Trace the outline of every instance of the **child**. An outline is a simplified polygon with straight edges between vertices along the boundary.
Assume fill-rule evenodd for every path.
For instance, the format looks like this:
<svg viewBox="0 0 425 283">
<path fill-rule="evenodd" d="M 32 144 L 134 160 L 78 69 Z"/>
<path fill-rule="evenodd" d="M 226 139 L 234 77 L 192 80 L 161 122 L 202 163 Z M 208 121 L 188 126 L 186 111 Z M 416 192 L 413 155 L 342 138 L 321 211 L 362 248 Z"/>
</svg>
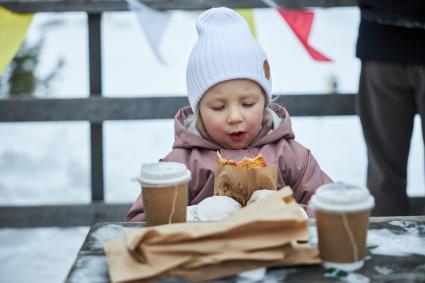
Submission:
<svg viewBox="0 0 425 283">
<path fill-rule="evenodd" d="M 278 188 L 288 185 L 293 189 L 295 198 L 298 203 L 306 205 L 316 188 L 321 185 L 332 181 L 320 168 L 310 151 L 295 141 L 288 112 L 285 108 L 271 102 L 271 77 L 267 56 L 251 34 L 248 25 L 242 17 L 232 10 L 224 7 L 209 9 L 199 16 L 196 24 L 198 40 L 191 53 L 186 70 L 187 89 L 190 106 L 179 110 L 175 118 L 175 140 L 172 151 L 161 161 L 171 161 L 184 163 L 192 173 L 192 179 L 189 184 L 189 205 L 197 204 L 204 199 L 213 195 L 216 163 L 216 151 L 220 152 L 223 158 L 238 161 L 246 157 L 255 157 L 261 152 L 264 156 L 267 164 L 278 164 Z M 140 195 L 127 214 L 126 221 L 142 221 L 144 217 L 142 199 Z"/>
</svg>

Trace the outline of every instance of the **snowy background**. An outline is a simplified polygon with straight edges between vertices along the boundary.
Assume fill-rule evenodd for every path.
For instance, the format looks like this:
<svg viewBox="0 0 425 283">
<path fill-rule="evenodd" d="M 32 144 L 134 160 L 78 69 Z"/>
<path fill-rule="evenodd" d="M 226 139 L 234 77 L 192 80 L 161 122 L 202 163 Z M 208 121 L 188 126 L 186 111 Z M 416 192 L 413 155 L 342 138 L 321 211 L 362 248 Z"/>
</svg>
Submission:
<svg viewBox="0 0 425 283">
<path fill-rule="evenodd" d="M 72 203 L 90 203 L 89 136 L 89 124 L 85 122 L 25 123 L 0 123 L 0 205 L 12 205 Z M 330 91 L 330 83 L 332 76 L 338 79 L 338 91 L 342 93 L 353 93 L 357 91 L 359 72 L 359 61 L 354 57 L 359 14 L 356 8 L 335 8 L 331 9 L 317 9 L 310 42 L 316 48 L 334 60 L 332 64 L 317 63 L 311 60 L 276 11 L 256 9 L 255 16 L 258 40 L 268 54 L 272 72 L 274 93 L 325 93 Z M 199 13 L 174 11 L 160 50 L 168 65 L 161 65 L 153 56 L 134 14 L 126 12 L 104 14 L 102 27 L 103 91 L 105 96 L 118 97 L 185 95 L 185 64 L 196 38 L 194 22 Z M 62 229 L 54 228 L 32 229 L 0 229 L 0 282 L 26 282 L 30 277 L 32 282 L 61 282 L 65 277 L 88 231 L 87 227 Z M 104 123 L 105 195 L 107 202 L 132 202 L 138 194 L 138 187 L 130 181 L 138 172 L 141 163 L 156 161 L 170 151 L 173 140 L 173 120 L 145 120 L 141 121 L 113 121 Z M 70 13 L 59 14 L 42 13 L 35 15 L 27 36 L 28 42 L 34 42 L 42 36 L 46 39 L 36 73 L 41 76 L 46 75 L 61 57 L 66 65 L 51 86 L 50 97 L 87 97 L 89 90 L 86 14 Z M 357 116 L 341 117 L 293 117 L 293 127 L 298 141 L 310 148 L 324 170 L 334 179 L 361 185 L 365 185 L 366 155 L 360 124 Z M 425 194 L 422 140 L 419 119 L 416 118 L 409 163 L 408 192 L 409 196 L 421 196 Z M 36 93 L 40 97 L 46 97 L 46 93 Z M 55 255 L 48 252 L 55 249 Z"/>
</svg>

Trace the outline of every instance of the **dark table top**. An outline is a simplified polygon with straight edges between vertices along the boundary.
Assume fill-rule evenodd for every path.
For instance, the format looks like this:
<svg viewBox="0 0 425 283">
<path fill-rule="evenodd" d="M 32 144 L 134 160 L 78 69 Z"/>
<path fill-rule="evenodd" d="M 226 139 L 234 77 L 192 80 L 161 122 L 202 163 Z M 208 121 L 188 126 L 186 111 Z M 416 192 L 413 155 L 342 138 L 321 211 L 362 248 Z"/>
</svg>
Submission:
<svg viewBox="0 0 425 283">
<path fill-rule="evenodd" d="M 425 282 L 425 216 L 407 216 L 405 217 L 371 217 L 368 232 L 368 253 L 363 267 L 342 281 L 354 283 L 371 282 Z M 145 227 L 144 223 L 120 223 L 99 223 L 92 226 L 65 281 L 69 283 L 98 282 L 110 282 L 108 272 L 107 262 L 103 247 L 104 242 L 122 237 L 127 228 L 140 227 Z M 328 278 L 325 269 L 319 265 L 309 266 L 272 268 L 267 270 L 266 277 L 260 281 L 277 282 L 336 282 L 336 278 Z M 231 276 L 212 282 L 253 282 L 238 276 Z M 314 219 L 310 219 L 309 223 L 312 235 L 311 242 L 317 242 L 317 238 Z M 177 279 L 173 280 L 167 279 L 166 282 L 184 282 Z"/>
</svg>

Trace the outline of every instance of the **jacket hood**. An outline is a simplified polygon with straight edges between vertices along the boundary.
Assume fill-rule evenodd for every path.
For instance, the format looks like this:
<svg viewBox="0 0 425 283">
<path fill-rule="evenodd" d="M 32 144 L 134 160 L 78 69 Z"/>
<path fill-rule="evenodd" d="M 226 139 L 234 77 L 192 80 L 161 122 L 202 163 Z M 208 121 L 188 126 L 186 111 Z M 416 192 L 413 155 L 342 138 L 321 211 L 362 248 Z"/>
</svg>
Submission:
<svg viewBox="0 0 425 283">
<path fill-rule="evenodd" d="M 175 136 L 175 140 L 173 145 L 173 149 L 178 148 L 197 148 L 213 150 L 219 150 L 223 147 L 212 140 L 208 140 L 202 137 L 193 126 L 194 124 L 194 115 L 192 109 L 189 107 L 183 107 L 176 113 L 174 124 Z M 273 112 L 272 115 L 273 119 L 269 119 L 258 133 L 256 138 L 252 141 L 249 147 L 255 147 L 273 143 L 283 138 L 288 140 L 295 138 L 292 128 L 289 113 L 285 108 L 277 104 L 272 103 L 269 110 Z"/>
</svg>

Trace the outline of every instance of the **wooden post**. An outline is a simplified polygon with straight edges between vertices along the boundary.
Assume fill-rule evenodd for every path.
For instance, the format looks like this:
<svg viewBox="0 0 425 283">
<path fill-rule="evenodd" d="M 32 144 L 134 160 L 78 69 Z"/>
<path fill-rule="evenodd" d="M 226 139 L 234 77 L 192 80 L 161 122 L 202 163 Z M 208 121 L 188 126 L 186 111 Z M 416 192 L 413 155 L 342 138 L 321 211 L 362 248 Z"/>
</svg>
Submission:
<svg viewBox="0 0 425 283">
<path fill-rule="evenodd" d="M 89 33 L 89 65 L 90 87 L 90 96 L 102 96 L 102 76 L 101 69 L 102 71 L 101 56 L 101 13 L 88 13 Z M 104 201 L 104 189 L 103 166 L 103 129 L 102 122 L 90 122 L 91 146 L 91 198 L 92 202 L 97 201 Z"/>
</svg>

